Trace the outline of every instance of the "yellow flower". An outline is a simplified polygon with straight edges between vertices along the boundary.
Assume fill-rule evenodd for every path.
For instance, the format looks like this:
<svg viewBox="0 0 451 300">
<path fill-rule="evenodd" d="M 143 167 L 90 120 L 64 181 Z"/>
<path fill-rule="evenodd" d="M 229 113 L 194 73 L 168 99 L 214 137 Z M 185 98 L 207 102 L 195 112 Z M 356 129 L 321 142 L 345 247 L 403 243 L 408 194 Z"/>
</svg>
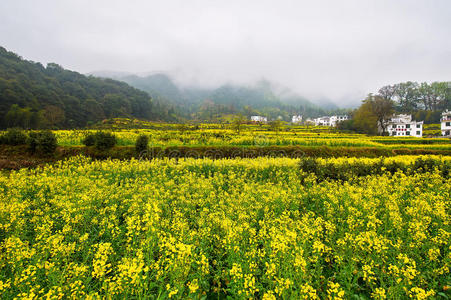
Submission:
<svg viewBox="0 0 451 300">
<path fill-rule="evenodd" d="M 192 280 L 192 281 L 188 283 L 188 286 L 190 293 L 194 293 L 199 289 L 198 280 L 199 279 L 196 279 Z"/>
<path fill-rule="evenodd" d="M 268 291 L 264 293 L 262 299 L 263 300 L 275 300 L 276 298 L 273 292 L 272 291 Z"/>
<path fill-rule="evenodd" d="M 381 300 L 386 299 L 386 293 L 384 288 L 374 288 L 376 289 L 372 292 L 371 296 L 373 299 L 377 299 Z"/>
</svg>

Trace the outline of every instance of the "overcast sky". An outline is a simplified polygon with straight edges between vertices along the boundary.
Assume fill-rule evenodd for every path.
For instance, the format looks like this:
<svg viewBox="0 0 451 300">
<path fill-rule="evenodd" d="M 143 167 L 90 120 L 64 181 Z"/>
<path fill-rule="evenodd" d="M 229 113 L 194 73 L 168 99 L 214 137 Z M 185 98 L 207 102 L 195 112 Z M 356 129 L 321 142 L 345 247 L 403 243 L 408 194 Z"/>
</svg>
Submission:
<svg viewBox="0 0 451 300">
<path fill-rule="evenodd" d="M 0 45 L 28 59 L 44 63 L 55 62 L 66 68 L 85 73 L 102 70 L 109 70 L 139 73 L 158 71 L 166 71 L 175 74 L 180 83 L 213 86 L 227 82 L 248 83 L 264 78 L 289 87 L 304 96 L 312 98 L 328 97 L 341 106 L 361 100 L 368 92 L 374 92 L 383 85 L 405 81 L 440 81 L 451 80 L 451 0 L 332 1 L 234 0 L 177 1 L 167 0 L 158 1 L 70 0 L 0 0 Z"/>
</svg>

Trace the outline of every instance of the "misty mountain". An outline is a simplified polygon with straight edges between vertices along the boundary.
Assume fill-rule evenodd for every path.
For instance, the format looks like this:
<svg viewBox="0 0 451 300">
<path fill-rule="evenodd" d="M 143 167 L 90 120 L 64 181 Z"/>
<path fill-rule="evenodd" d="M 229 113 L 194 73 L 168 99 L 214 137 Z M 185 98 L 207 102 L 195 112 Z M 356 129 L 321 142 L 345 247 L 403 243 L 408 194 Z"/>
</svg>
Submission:
<svg viewBox="0 0 451 300">
<path fill-rule="evenodd" d="M 153 98 L 168 102 L 178 106 L 180 110 L 184 112 L 185 117 L 192 117 L 200 119 L 209 118 L 215 115 L 225 114 L 242 113 L 247 115 L 256 114 L 261 114 L 273 118 L 281 117 L 288 120 L 295 114 L 302 114 L 305 116 L 317 116 L 325 113 L 325 110 L 337 109 L 337 106 L 330 102 L 323 101 L 324 106 L 320 106 L 297 94 L 286 88 L 281 88 L 266 80 L 262 80 L 252 85 L 246 85 L 226 84 L 216 88 L 207 88 L 178 85 L 171 77 L 166 74 L 162 73 L 151 74 L 146 76 L 128 75 L 123 76 L 119 75 L 114 72 L 92 72 L 93 75 L 100 76 L 107 74 L 118 80 L 121 80 L 136 88 L 140 89 L 149 93 Z M 204 113 L 207 109 L 208 113 Z"/>
</svg>

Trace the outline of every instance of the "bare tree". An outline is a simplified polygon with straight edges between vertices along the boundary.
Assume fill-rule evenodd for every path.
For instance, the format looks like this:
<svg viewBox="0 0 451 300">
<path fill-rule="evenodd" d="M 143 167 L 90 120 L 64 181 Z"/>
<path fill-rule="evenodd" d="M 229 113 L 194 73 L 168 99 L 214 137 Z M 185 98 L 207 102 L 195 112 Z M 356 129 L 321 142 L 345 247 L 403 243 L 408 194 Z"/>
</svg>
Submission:
<svg viewBox="0 0 451 300">
<path fill-rule="evenodd" d="M 396 94 L 396 90 L 394 85 L 388 85 L 379 89 L 378 94 L 380 96 L 388 100 L 394 100 L 395 94 Z"/>
<path fill-rule="evenodd" d="M 377 96 L 371 96 L 370 101 L 373 113 L 375 115 L 377 122 L 378 128 L 382 129 L 382 135 L 385 135 L 386 132 L 387 122 L 393 114 L 394 111 L 393 106 L 393 101 L 376 95 Z"/>
</svg>

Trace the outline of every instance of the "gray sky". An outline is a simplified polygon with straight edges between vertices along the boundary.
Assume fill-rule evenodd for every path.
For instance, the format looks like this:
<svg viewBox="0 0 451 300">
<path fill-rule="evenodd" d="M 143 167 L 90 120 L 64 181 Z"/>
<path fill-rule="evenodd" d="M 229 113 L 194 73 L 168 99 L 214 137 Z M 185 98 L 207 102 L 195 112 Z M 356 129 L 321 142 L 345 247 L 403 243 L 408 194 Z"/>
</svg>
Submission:
<svg viewBox="0 0 451 300">
<path fill-rule="evenodd" d="M 227 82 L 248 83 L 264 78 L 289 87 L 300 94 L 312 98 L 328 97 L 340 106 L 361 100 L 368 92 L 373 92 L 383 85 L 405 81 L 439 81 L 451 79 L 451 0 L 349 1 L 221 0 L 192 1 L 188 0 L 137 1 L 93 0 L 1 0 L 0 5 L 0 45 L 28 59 L 45 63 L 56 62 L 67 68 L 84 73 L 102 70 L 110 70 L 131 72 L 168 71 L 176 76 L 180 83 L 213 86 Z"/>
</svg>

